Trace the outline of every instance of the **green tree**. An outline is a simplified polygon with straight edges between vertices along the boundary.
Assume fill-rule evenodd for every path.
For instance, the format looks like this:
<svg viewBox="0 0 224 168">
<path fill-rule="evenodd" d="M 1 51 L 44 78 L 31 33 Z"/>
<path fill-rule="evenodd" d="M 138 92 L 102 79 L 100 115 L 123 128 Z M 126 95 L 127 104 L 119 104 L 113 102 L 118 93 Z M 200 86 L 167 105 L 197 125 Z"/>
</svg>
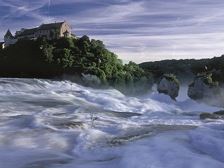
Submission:
<svg viewBox="0 0 224 168">
<path fill-rule="evenodd" d="M 62 66 L 62 68 L 67 68 L 72 67 L 74 60 L 74 56 L 72 55 L 70 50 L 65 48 L 63 49 L 55 49 L 54 52 L 55 60 L 57 63 L 58 64 Z"/>
</svg>

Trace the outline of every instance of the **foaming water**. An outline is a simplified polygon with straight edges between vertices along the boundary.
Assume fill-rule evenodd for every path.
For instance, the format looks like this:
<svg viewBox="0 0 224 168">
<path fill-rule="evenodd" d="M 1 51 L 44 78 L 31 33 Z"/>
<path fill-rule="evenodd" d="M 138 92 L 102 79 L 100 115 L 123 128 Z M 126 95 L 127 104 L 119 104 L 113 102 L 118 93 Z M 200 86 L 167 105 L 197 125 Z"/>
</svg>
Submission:
<svg viewBox="0 0 224 168">
<path fill-rule="evenodd" d="M 206 122 L 199 119 L 200 112 L 213 112 L 221 109 L 203 104 L 198 104 L 184 96 L 185 88 L 176 102 L 164 95 L 159 95 L 155 92 L 139 97 L 129 97 L 124 95 L 118 91 L 113 89 L 103 90 L 84 87 L 77 84 L 66 81 L 58 81 L 31 79 L 0 79 L 0 168 L 82 168 L 154 168 L 172 168 L 176 167 L 181 168 L 224 168 L 224 126 L 222 121 L 218 121 Z"/>
</svg>

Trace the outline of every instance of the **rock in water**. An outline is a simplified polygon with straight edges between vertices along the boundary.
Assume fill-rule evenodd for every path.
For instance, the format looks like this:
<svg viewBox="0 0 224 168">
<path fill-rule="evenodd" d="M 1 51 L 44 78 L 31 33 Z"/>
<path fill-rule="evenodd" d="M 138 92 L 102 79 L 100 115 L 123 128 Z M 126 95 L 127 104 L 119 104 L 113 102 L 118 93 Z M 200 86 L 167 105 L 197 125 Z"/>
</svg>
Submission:
<svg viewBox="0 0 224 168">
<path fill-rule="evenodd" d="M 212 75 L 210 74 L 199 74 L 201 75 L 197 75 L 194 80 L 189 86 L 188 91 L 188 96 L 192 99 L 196 100 L 206 98 L 214 97 L 218 92 L 218 83 L 212 81 Z"/>
<path fill-rule="evenodd" d="M 219 112 L 209 113 L 201 113 L 200 115 L 200 119 L 224 119 L 224 111 L 217 111 Z"/>
<path fill-rule="evenodd" d="M 157 89 L 159 93 L 163 93 L 170 96 L 171 98 L 175 100 L 178 95 L 180 86 L 179 87 L 179 82 L 174 75 L 170 74 L 165 74 L 157 86 Z"/>
<path fill-rule="evenodd" d="M 86 86 L 94 86 L 92 87 L 96 86 L 94 87 L 99 86 L 101 85 L 101 80 L 96 75 L 86 74 L 82 74 L 82 78 L 83 82 Z"/>
</svg>

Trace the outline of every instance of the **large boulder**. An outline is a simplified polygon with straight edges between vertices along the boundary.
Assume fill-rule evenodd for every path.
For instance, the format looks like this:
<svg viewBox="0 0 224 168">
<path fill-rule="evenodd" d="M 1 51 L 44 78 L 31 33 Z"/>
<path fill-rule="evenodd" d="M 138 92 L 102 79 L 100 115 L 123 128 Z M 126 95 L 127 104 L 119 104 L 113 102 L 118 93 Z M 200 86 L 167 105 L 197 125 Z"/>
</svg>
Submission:
<svg viewBox="0 0 224 168">
<path fill-rule="evenodd" d="M 178 95 L 180 86 L 179 87 L 179 82 L 174 75 L 170 74 L 164 74 L 162 78 L 157 86 L 157 90 L 159 93 L 163 93 L 170 96 L 171 98 L 175 100 Z"/>
<path fill-rule="evenodd" d="M 219 93 L 219 89 L 218 84 L 219 83 L 213 82 L 212 78 L 212 74 L 199 74 L 201 75 L 197 75 L 194 80 L 189 86 L 188 91 L 188 95 L 191 99 L 196 100 L 208 99 L 213 98 Z"/>
</svg>

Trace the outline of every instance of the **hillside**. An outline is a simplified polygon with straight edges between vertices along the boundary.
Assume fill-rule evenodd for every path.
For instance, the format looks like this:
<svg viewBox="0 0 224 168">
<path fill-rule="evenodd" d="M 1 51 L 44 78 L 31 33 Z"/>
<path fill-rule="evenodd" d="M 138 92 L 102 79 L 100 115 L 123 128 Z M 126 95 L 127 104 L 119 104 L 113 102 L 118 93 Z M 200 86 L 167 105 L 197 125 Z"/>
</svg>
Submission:
<svg viewBox="0 0 224 168">
<path fill-rule="evenodd" d="M 134 92 L 145 91 L 145 89 L 149 89 L 152 82 L 152 77 L 136 64 L 132 62 L 124 65 L 121 60 L 117 58 L 117 55 L 107 49 L 106 48 L 102 41 L 91 39 L 87 36 L 84 36 L 80 38 L 62 38 L 51 40 L 40 38 L 36 40 L 25 40 L 27 39 L 20 40 L 15 44 L 0 50 L 0 77 L 38 78 L 62 79 L 65 76 L 69 76 L 71 80 L 75 78 L 75 82 L 79 82 L 85 85 L 91 85 L 96 87 L 103 86 L 112 86 L 124 92 L 132 93 Z"/>
<path fill-rule="evenodd" d="M 223 77 L 224 71 L 224 55 L 222 55 L 222 56 L 209 59 L 203 59 L 197 60 L 193 59 L 179 60 L 167 60 L 152 62 L 145 62 L 138 65 L 147 72 L 151 72 L 155 78 L 158 78 L 162 76 L 162 74 L 167 73 L 172 73 L 176 75 L 181 81 L 188 82 L 193 79 L 194 76 L 199 73 L 206 72 L 210 72 L 213 74 L 213 78 L 215 81 L 219 81 L 220 83 L 224 83 L 224 75 Z"/>
</svg>

